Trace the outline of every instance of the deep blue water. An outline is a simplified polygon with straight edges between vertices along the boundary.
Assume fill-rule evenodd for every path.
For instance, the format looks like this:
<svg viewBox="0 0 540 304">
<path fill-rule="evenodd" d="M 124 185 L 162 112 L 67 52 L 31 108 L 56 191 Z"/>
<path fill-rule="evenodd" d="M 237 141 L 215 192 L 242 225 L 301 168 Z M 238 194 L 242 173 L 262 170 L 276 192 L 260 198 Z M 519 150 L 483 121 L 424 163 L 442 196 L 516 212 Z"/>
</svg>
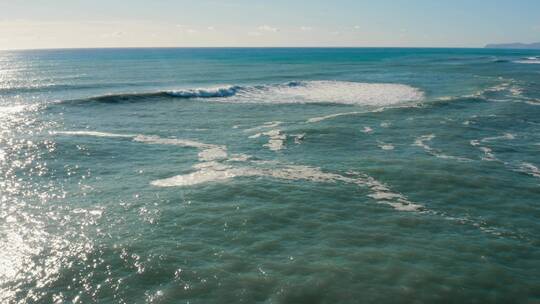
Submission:
<svg viewBox="0 0 540 304">
<path fill-rule="evenodd" d="M 0 303 L 491 303 L 533 303 L 540 302 L 540 57 L 539 51 L 474 49 L 107 49 L 16 51 L 0 51 Z"/>
</svg>

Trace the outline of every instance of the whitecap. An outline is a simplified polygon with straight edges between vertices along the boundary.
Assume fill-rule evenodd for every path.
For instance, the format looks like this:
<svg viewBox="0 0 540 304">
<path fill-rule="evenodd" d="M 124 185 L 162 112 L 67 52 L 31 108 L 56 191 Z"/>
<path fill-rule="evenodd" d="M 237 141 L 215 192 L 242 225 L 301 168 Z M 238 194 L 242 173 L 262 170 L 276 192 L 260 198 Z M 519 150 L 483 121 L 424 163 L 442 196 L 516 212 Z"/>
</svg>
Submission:
<svg viewBox="0 0 540 304">
<path fill-rule="evenodd" d="M 491 148 L 486 147 L 482 146 L 479 147 L 479 149 L 484 153 L 484 157 L 483 155 L 482 160 L 490 161 L 494 161 L 498 160 L 493 153 Z"/>
<path fill-rule="evenodd" d="M 379 142 L 378 147 L 383 150 L 389 151 L 390 150 L 394 150 L 395 147 L 391 144 L 387 143 Z"/>
<path fill-rule="evenodd" d="M 530 163 L 524 162 L 523 161 L 520 165 L 518 170 L 517 171 L 525 173 L 537 178 L 540 178 L 540 169 L 536 166 Z"/>
<path fill-rule="evenodd" d="M 229 97 L 234 96 L 238 91 L 243 88 L 239 86 L 224 86 L 226 87 L 206 88 L 187 89 L 181 90 L 177 90 L 167 91 L 166 93 L 171 96 L 175 97 L 186 98 L 210 98 Z"/>
<path fill-rule="evenodd" d="M 368 134 L 373 132 L 373 129 L 367 126 L 365 126 L 362 131 L 364 133 Z"/>
</svg>

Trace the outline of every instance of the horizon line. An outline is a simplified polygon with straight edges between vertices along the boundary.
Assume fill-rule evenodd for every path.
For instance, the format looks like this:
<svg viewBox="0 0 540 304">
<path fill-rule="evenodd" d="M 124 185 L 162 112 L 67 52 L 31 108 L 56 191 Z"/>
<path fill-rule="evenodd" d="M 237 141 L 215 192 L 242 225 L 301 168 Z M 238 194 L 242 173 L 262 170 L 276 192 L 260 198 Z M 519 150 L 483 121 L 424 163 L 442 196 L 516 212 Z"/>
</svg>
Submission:
<svg viewBox="0 0 540 304">
<path fill-rule="evenodd" d="M 111 49 L 501 49 L 499 48 L 490 48 L 486 46 L 482 47 L 452 46 L 447 47 L 441 46 L 154 46 L 122 46 L 114 47 L 116 46 L 106 47 L 66 47 L 22 48 L 12 48 L 0 49 L 0 51 L 22 51 L 45 50 L 88 50 Z M 518 50 L 529 50 L 527 49 L 515 49 Z"/>
</svg>

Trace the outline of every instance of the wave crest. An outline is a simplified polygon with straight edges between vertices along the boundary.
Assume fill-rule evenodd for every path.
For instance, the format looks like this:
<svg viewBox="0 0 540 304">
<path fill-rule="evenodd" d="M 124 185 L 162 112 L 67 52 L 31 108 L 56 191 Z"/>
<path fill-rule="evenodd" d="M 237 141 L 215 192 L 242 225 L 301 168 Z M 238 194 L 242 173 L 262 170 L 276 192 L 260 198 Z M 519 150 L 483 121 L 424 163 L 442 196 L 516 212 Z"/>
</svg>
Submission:
<svg viewBox="0 0 540 304">
<path fill-rule="evenodd" d="M 185 98 L 221 98 L 234 96 L 239 90 L 242 90 L 242 87 L 238 86 L 231 86 L 227 87 L 221 87 L 205 89 L 191 89 L 170 91 L 164 92 L 172 97 Z"/>
<path fill-rule="evenodd" d="M 198 88 L 173 90 L 144 93 L 134 93 L 107 95 L 78 100 L 80 102 L 120 103 L 125 102 L 139 102 L 151 100 L 158 98 L 203 99 L 212 99 L 220 102 L 245 103 L 287 104 L 302 103 L 328 103 L 373 106 L 383 106 L 410 101 L 422 101 L 425 95 L 421 90 L 405 84 L 381 83 L 366 83 L 342 81 L 294 81 L 282 84 L 247 86 L 240 86 L 236 85 L 211 88 Z"/>
</svg>

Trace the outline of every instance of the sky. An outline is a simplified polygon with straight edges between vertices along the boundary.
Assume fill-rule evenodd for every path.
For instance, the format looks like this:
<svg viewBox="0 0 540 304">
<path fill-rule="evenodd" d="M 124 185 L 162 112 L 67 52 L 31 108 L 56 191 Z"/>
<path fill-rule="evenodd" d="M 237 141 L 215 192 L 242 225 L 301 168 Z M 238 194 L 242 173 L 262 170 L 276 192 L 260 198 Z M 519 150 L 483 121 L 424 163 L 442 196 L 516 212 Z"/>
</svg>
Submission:
<svg viewBox="0 0 540 304">
<path fill-rule="evenodd" d="M 540 0 L 308 0 L 145 0 L 0 0 L 0 49 L 115 47 L 305 47 L 313 46 L 322 47 L 340 46 L 357 47 L 481 47 L 488 43 L 523 42 L 540 42 Z"/>
</svg>

